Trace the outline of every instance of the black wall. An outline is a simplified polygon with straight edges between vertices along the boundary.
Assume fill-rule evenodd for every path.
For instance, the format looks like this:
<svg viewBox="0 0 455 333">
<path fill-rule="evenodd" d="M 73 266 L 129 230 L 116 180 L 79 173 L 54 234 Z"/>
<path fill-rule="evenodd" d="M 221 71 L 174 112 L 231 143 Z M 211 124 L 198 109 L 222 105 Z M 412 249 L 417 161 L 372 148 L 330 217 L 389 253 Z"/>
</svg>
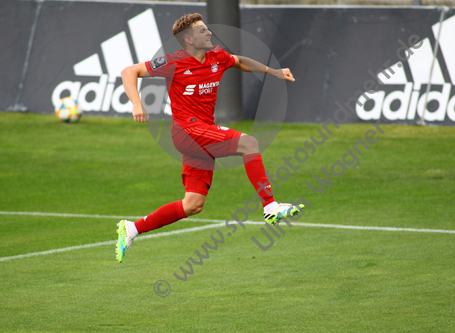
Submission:
<svg viewBox="0 0 455 333">
<path fill-rule="evenodd" d="M 269 48 L 281 66 L 291 68 L 297 82 L 287 84 L 288 103 L 285 121 L 319 123 L 333 117 L 338 101 L 341 105 L 364 90 L 364 83 L 369 80 L 376 80 L 369 72 L 384 69 L 387 60 L 390 66 L 400 61 L 397 54 L 400 39 L 406 42 L 412 34 L 428 42 L 433 50 L 436 40 L 432 26 L 440 21 L 441 8 L 408 7 L 269 7 L 241 6 L 241 29 L 257 38 Z M 53 113 L 52 93 L 62 81 L 80 82 L 79 91 L 86 85 L 92 83 L 101 84 L 99 75 L 76 75 L 73 65 L 93 55 L 98 55 L 102 74 L 109 74 L 101 46 L 103 42 L 124 31 L 133 62 L 142 61 L 138 57 L 128 22 L 148 9 L 152 9 L 163 45 L 172 37 L 172 23 L 185 13 L 198 12 L 205 16 L 207 8 L 200 4 L 142 3 L 47 1 L 43 2 L 3 0 L 0 4 L 0 41 L 2 48 L 0 55 L 0 110 L 23 109 L 38 113 Z M 261 94 L 263 82 L 251 74 L 243 74 L 243 106 L 245 118 L 254 118 Z M 440 50 L 436 56 L 444 81 L 449 90 L 449 101 L 455 94 L 447 64 L 455 58 L 446 58 Z M 390 93 L 406 90 L 404 83 L 376 85 L 373 90 L 384 100 Z M 414 123 L 420 118 L 418 114 L 397 118 L 381 111 L 379 118 L 382 123 Z M 121 87 L 121 79 L 116 77 L 101 90 L 88 92 L 85 97 L 87 101 L 103 97 L 110 83 L 111 90 Z M 86 114 L 117 116 L 131 116 L 128 112 L 115 110 L 112 103 L 102 101 L 108 106 L 104 110 L 88 110 Z M 455 111 L 445 111 L 443 120 L 430 120 L 434 125 L 455 125 Z M 345 122 L 367 122 L 378 121 L 372 116 L 359 116 L 358 112 L 351 115 Z M 415 78 L 410 64 L 404 60 L 403 65 L 406 81 L 414 84 Z M 247 55 L 252 46 L 250 38 L 242 37 L 241 52 Z M 429 98 L 428 113 L 437 110 L 441 101 Z M 425 94 L 427 81 L 418 88 L 414 85 L 415 94 L 420 99 Z M 142 88 L 150 84 L 158 87 L 164 85 L 163 80 L 144 80 Z M 404 101 L 399 99 L 393 101 L 389 99 L 391 111 L 398 110 Z M 431 87 L 431 91 L 442 92 L 443 86 L 437 79 Z M 364 111 L 370 111 L 379 102 L 370 100 L 364 106 Z M 149 99 L 157 99 L 159 104 L 166 100 L 166 96 L 150 94 Z M 117 95 L 119 103 L 127 103 L 126 94 Z M 449 20 L 455 13 L 452 9 L 445 14 L 444 20 Z M 267 62 L 270 54 L 265 54 L 257 60 Z M 155 117 L 166 117 L 161 110 L 157 109 Z M 432 60 L 419 55 L 420 59 L 428 64 Z"/>
</svg>

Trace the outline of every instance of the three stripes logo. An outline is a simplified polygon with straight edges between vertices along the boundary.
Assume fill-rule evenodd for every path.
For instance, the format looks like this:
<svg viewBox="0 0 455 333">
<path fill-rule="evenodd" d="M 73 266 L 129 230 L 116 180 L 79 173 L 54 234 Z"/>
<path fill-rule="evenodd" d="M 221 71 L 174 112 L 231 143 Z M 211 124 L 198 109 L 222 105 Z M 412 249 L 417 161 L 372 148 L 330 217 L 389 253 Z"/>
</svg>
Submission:
<svg viewBox="0 0 455 333">
<path fill-rule="evenodd" d="M 403 88 L 390 92 L 386 97 L 386 91 L 380 90 L 370 94 L 366 93 L 371 100 L 367 100 L 362 95 L 357 99 L 356 112 L 359 118 L 363 120 L 381 119 L 381 115 L 385 118 L 392 121 L 405 121 L 422 119 L 423 113 L 426 121 L 443 121 L 447 119 L 455 122 L 455 95 L 451 96 L 451 91 L 455 92 L 455 51 L 455 45 L 452 32 L 455 31 L 455 15 L 441 23 L 433 24 L 432 30 L 436 40 L 439 35 L 439 45 L 448 73 L 443 73 L 437 55 L 435 55 L 429 38 L 422 39 L 422 45 L 417 49 L 412 49 L 412 54 L 406 53 L 408 60 L 404 63 L 398 62 L 391 66 L 389 76 L 386 71 L 379 73 L 377 77 L 384 85 L 400 87 Z M 426 88 L 431 83 L 431 90 L 427 95 Z M 425 104 L 426 109 L 424 113 Z"/>
<path fill-rule="evenodd" d="M 84 112 L 97 111 L 107 112 L 112 110 L 119 113 L 132 112 L 132 104 L 124 94 L 123 84 L 117 79 L 121 77 L 121 71 L 126 67 L 134 64 L 132 51 L 129 46 L 128 37 L 132 40 L 137 61 L 144 62 L 155 56 L 164 56 L 156 52 L 162 48 L 162 43 L 154 13 L 152 9 L 148 9 L 127 21 L 129 30 L 121 32 L 101 43 L 101 49 L 107 73 L 103 72 L 100 59 L 100 54 L 96 53 L 75 64 L 73 68 L 75 76 L 99 78 L 95 82 L 90 82 L 81 87 L 81 81 L 63 81 L 56 86 L 52 94 L 52 102 L 54 106 L 58 105 L 61 98 L 69 95 L 73 98 L 78 100 Z M 142 88 L 142 79 L 138 79 L 138 86 L 143 102 L 153 100 L 150 104 L 145 103 L 144 107 L 152 114 L 158 114 L 162 112 L 170 114 L 170 103 L 166 93 L 165 85 L 147 85 Z M 148 95 L 154 95 L 153 98 L 146 98 Z"/>
</svg>

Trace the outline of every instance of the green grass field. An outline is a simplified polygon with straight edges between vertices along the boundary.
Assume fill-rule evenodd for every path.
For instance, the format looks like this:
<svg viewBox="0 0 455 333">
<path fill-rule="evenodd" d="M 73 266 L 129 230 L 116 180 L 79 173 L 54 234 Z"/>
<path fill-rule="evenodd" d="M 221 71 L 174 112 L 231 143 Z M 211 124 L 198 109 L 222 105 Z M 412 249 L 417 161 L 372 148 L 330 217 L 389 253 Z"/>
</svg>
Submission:
<svg viewBox="0 0 455 333">
<path fill-rule="evenodd" d="M 221 225 L 210 228 L 166 235 L 160 233 L 194 228 L 214 224 L 207 219 L 226 220 L 252 196 L 253 190 L 242 167 L 217 172 L 203 212 L 196 216 L 200 221 L 181 221 L 150 233 L 158 237 L 137 239 L 121 264 L 116 263 L 113 243 L 21 258 L 3 259 L 7 257 L 115 240 L 118 218 L 98 217 L 0 214 L 0 257 L 0 332 L 388 332 L 455 332 L 455 153 L 455 128 L 381 125 L 385 133 L 361 158 L 358 168 L 347 170 L 342 177 L 332 177 L 332 186 L 323 194 L 310 190 L 305 183 L 317 184 L 312 175 L 324 176 L 320 169 L 329 168 L 374 125 L 342 125 L 298 170 L 292 172 L 289 180 L 281 182 L 275 198 L 283 202 L 304 196 L 312 205 L 298 222 L 325 225 L 418 229 L 422 231 L 375 230 L 298 225 L 281 227 L 286 231 L 268 251 L 263 251 L 250 240 L 253 236 L 265 244 L 260 224 L 248 224 L 230 237 L 200 265 L 194 265 L 194 273 L 184 282 L 172 276 L 198 250 L 219 230 L 225 235 L 230 230 Z M 121 216 L 144 216 L 167 202 L 181 199 L 185 195 L 180 176 L 181 165 L 166 155 L 152 138 L 145 124 L 137 124 L 130 119 L 83 117 L 80 123 L 67 125 L 57 122 L 54 116 L 2 113 L 0 117 L 0 211 Z M 312 136 L 319 139 L 318 125 L 286 124 L 270 147 L 262 154 L 266 168 L 273 171 L 284 165 L 281 157 L 291 157 Z M 173 289 L 168 297 L 159 297 L 153 292 L 156 280 L 167 280 Z M 252 122 L 243 122 L 230 127 L 249 133 Z M 249 220 L 260 222 L 263 214 L 259 211 L 249 215 Z M 436 229 L 442 232 L 430 232 L 423 229 Z"/>
</svg>

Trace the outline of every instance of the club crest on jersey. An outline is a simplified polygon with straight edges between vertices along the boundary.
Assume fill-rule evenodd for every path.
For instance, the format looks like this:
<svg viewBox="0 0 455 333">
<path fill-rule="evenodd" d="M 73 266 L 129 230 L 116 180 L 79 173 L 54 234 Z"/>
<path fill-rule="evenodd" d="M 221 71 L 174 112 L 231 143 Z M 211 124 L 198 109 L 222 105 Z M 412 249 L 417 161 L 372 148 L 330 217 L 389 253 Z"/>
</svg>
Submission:
<svg viewBox="0 0 455 333">
<path fill-rule="evenodd" d="M 218 71 L 218 63 L 213 63 L 215 64 L 211 64 L 211 70 L 214 74 L 215 73 Z"/>
<path fill-rule="evenodd" d="M 228 127 L 220 126 L 218 126 L 218 129 L 223 131 L 227 131 L 230 129 Z"/>
<path fill-rule="evenodd" d="M 167 61 L 165 57 L 157 57 L 159 58 L 152 59 L 150 62 L 152 69 L 154 70 L 162 66 L 167 64 Z"/>
</svg>

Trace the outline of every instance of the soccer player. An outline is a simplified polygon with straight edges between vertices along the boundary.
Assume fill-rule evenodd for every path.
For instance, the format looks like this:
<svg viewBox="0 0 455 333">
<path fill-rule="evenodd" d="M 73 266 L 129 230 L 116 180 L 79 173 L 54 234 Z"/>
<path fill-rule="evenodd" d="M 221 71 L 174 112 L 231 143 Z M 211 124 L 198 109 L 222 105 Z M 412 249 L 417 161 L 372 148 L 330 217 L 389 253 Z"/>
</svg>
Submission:
<svg viewBox="0 0 455 333">
<path fill-rule="evenodd" d="M 183 156 L 182 182 L 185 188 L 185 196 L 182 200 L 166 204 L 147 216 L 135 222 L 123 220 L 118 223 L 117 260 L 122 263 L 126 251 L 131 245 L 135 237 L 139 234 L 159 228 L 202 211 L 212 181 L 215 158 L 237 155 L 242 155 L 247 175 L 261 200 L 264 210 L 264 218 L 267 223 L 275 223 L 283 217 L 298 215 L 298 207 L 289 204 L 277 203 L 274 199 L 270 184 L 266 176 L 257 140 L 253 137 L 226 127 L 216 126 L 214 122 L 214 111 L 217 95 L 218 84 L 224 72 L 231 67 L 247 72 L 255 72 L 268 74 L 284 80 L 295 81 L 290 69 L 272 69 L 250 58 L 229 54 L 219 46 L 213 46 L 211 40 L 211 32 L 204 23 L 199 13 L 185 15 L 177 20 L 173 27 L 173 34 L 183 48 L 176 52 L 125 68 L 122 72 L 122 77 L 125 91 L 132 103 L 134 120 L 138 122 L 146 122 L 149 117 L 142 105 L 137 86 L 138 77 L 165 77 L 171 104 L 173 120 L 171 130 L 174 145 Z"/>
</svg>

